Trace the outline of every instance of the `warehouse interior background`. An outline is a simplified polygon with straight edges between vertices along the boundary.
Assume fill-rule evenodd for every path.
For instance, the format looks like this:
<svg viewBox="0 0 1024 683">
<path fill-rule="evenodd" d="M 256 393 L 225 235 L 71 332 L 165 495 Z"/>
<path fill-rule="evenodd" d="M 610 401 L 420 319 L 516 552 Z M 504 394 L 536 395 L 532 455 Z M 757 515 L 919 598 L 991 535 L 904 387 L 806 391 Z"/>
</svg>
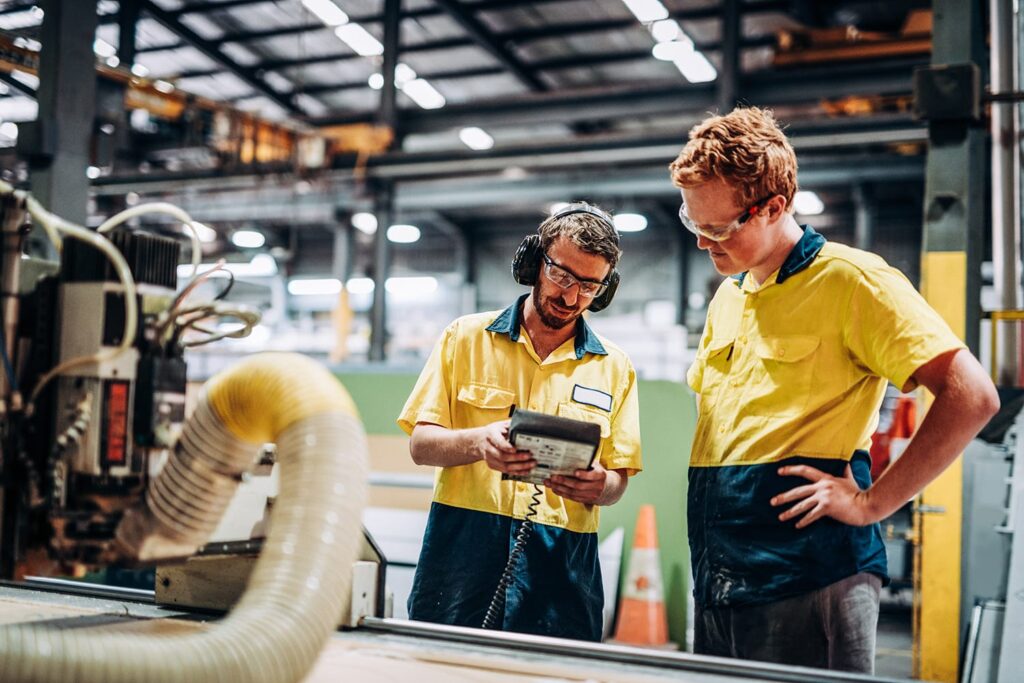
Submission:
<svg viewBox="0 0 1024 683">
<path fill-rule="evenodd" d="M 670 638 L 684 651 L 691 636 L 685 508 L 687 460 L 697 413 L 685 379 L 712 295 L 721 280 L 677 217 L 680 198 L 666 171 L 697 121 L 740 104 L 769 107 L 784 124 L 800 161 L 796 217 L 832 240 L 876 252 L 910 278 L 1006 387 L 1021 386 L 1021 350 L 1012 313 L 1020 308 L 1020 33 L 1024 17 L 1011 0 L 251 0 L 7 0 L 0 3 L 0 179 L 31 192 L 50 212 L 91 229 L 126 209 L 154 202 L 172 203 L 201 224 L 201 271 L 218 269 L 198 290 L 212 297 L 231 285 L 225 301 L 258 310 L 262 319 L 241 338 L 228 338 L 187 351 L 189 382 L 195 387 L 247 354 L 270 350 L 299 352 L 326 363 L 352 393 L 370 440 L 370 504 L 363 520 L 385 552 L 396 617 L 403 611 L 434 481 L 430 469 L 414 466 L 395 420 L 440 332 L 460 314 L 504 308 L 525 290 L 508 273 L 516 246 L 563 203 L 586 200 L 614 213 L 623 249 L 615 305 L 587 320 L 626 351 L 639 372 L 644 461 L 652 475 L 635 477 L 624 500 L 601 515 L 609 571 L 626 567 L 638 508 L 655 505 Z M 1000 647 L 1024 669 L 1020 651 L 1007 651 L 1000 624 L 1024 624 L 1024 607 L 1003 605 L 1024 577 L 1012 525 L 1014 428 L 975 443 L 960 464 L 883 525 L 893 582 L 883 596 L 878 675 L 927 680 L 997 680 Z M 956 80 L 946 108 L 930 100 L 917 74 L 937 65 L 974 65 L 974 80 Z M 191 277 L 189 241 L 179 219 L 149 213 L 132 219 L 131 226 L 181 241 L 180 285 Z M 909 435 L 891 429 L 908 399 L 892 390 L 883 406 L 884 441 L 895 456 Z M 28 236 L 27 254 L 52 261 L 57 256 L 38 228 Z M 962 272 L 927 257 L 939 252 L 965 254 Z M 992 323 L 992 311 L 1008 311 L 1009 322 Z M 91 579 L 117 582 L 113 571 Z M 239 329 L 232 319 L 217 330 Z"/>
</svg>

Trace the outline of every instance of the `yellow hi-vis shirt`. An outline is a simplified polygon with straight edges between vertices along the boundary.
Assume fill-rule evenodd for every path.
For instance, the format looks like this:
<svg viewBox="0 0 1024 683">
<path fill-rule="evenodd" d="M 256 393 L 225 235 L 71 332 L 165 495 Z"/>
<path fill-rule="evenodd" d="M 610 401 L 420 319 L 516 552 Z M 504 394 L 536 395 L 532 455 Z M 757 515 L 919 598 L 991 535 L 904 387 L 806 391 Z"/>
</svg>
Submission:
<svg viewBox="0 0 1024 683">
<path fill-rule="evenodd" d="M 626 469 L 631 476 L 642 468 L 636 374 L 628 357 L 617 347 L 596 335 L 581 317 L 576 335 L 541 361 L 520 321 L 520 308 L 524 296 L 506 310 L 467 315 L 450 324 L 433 350 L 397 422 L 408 435 L 418 423 L 432 423 L 452 430 L 479 427 L 508 418 L 511 406 L 600 424 L 602 440 L 597 459 L 607 469 Z M 532 484 L 501 479 L 501 474 L 480 461 L 466 465 L 437 469 L 433 501 L 455 507 L 524 519 L 534 490 Z M 564 499 L 545 488 L 535 521 L 576 532 L 590 533 L 598 530 L 599 508 Z"/>
<path fill-rule="evenodd" d="M 694 364 L 688 370 L 688 384 L 700 395 L 698 423 L 692 449 L 691 466 L 708 467 L 773 463 L 790 456 L 848 460 L 857 449 L 869 450 L 887 380 L 901 389 L 920 367 L 943 353 L 966 346 L 899 271 L 889 266 L 877 255 L 823 240 L 808 228 L 809 232 L 781 269 L 758 286 L 750 276 L 725 279 L 709 306 L 707 321 Z M 821 240 L 820 252 L 812 248 L 811 235 Z M 799 253 L 806 243 L 809 252 L 803 256 Z"/>
<path fill-rule="evenodd" d="M 688 383 L 701 397 L 688 479 L 688 522 L 695 602 L 702 608 L 762 604 L 818 589 L 864 571 L 888 581 L 885 551 L 878 524 L 856 528 L 826 517 L 803 529 L 777 519 L 780 511 L 770 506 L 771 497 L 806 483 L 806 479 L 778 475 L 780 464 L 806 464 L 840 478 L 848 466 L 861 489 L 871 486 L 868 450 L 887 380 L 901 388 L 924 363 L 964 345 L 900 273 L 873 254 L 828 242 L 808 226 L 778 271 L 758 286 L 750 275 L 726 279 L 712 300 L 697 359 L 688 372 Z"/>
</svg>

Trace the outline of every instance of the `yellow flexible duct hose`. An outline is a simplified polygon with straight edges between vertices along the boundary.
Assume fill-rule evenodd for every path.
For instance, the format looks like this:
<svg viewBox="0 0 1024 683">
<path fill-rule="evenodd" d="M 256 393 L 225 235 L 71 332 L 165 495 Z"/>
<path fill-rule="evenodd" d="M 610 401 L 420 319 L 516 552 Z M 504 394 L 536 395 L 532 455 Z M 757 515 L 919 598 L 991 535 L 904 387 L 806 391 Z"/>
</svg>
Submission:
<svg viewBox="0 0 1024 683">
<path fill-rule="evenodd" d="M 350 570 L 361 540 L 360 515 L 366 496 L 366 439 L 349 395 L 324 367 L 296 354 L 268 354 L 248 359 L 210 381 L 199 406 L 186 425 L 180 445 L 151 487 L 146 501 L 155 524 L 170 535 L 193 544 L 208 526 L 211 513 L 224 507 L 234 490 L 222 480 L 236 479 L 239 466 L 254 461 L 255 445 L 270 441 L 277 443 L 280 484 L 269 534 L 246 591 L 236 608 L 209 632 L 165 637 L 53 629 L 29 624 L 0 628 L 0 681 L 49 682 L 152 682 L 298 681 L 309 671 L 329 634 L 337 625 L 350 585 Z M 189 521 L 170 529 L 182 516 Z"/>
</svg>

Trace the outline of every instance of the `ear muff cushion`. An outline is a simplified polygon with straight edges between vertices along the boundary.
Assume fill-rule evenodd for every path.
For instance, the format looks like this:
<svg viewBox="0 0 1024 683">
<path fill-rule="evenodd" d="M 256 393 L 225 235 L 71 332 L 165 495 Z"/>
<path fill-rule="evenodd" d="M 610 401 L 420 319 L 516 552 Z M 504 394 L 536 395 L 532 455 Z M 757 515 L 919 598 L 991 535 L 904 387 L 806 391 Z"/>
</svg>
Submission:
<svg viewBox="0 0 1024 683">
<path fill-rule="evenodd" d="M 516 282 L 523 285 L 532 286 L 536 283 L 539 275 L 541 256 L 540 236 L 535 234 L 526 237 L 519 246 L 511 264 L 511 271 Z"/>
<path fill-rule="evenodd" d="M 614 296 L 620 281 L 620 277 L 617 270 L 613 270 L 609 277 L 609 284 L 603 293 L 594 299 L 588 309 L 590 312 L 598 312 L 606 308 L 611 302 Z"/>
</svg>

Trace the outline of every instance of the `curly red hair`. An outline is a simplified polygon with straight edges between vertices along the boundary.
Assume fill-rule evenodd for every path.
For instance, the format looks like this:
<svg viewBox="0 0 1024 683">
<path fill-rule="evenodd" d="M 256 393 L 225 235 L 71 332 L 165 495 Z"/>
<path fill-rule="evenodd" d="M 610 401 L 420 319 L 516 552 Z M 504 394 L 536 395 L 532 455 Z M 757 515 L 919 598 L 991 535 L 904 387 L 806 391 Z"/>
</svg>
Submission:
<svg viewBox="0 0 1024 683">
<path fill-rule="evenodd" d="M 721 179 L 736 187 L 737 198 L 742 206 L 752 206 L 767 197 L 781 194 L 786 200 L 787 210 L 791 210 L 793 198 L 797 190 L 797 162 L 795 152 L 770 110 L 753 107 L 742 107 L 727 114 L 709 117 L 691 129 L 688 142 L 669 167 L 673 183 L 680 188 L 691 188 L 715 179 Z"/>
</svg>

